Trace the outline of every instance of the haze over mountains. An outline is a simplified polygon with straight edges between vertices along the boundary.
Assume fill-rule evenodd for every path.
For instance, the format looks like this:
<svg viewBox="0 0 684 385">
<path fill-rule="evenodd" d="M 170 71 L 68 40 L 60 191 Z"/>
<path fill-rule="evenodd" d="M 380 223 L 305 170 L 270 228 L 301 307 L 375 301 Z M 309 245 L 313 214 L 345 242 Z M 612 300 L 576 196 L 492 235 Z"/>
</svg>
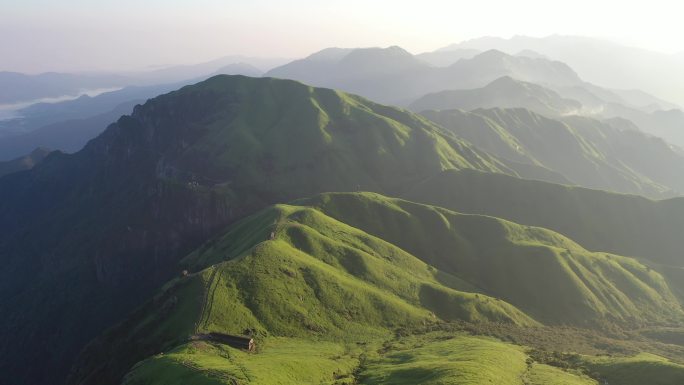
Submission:
<svg viewBox="0 0 684 385">
<path fill-rule="evenodd" d="M 249 60 L 250 58 L 232 56 L 192 66 L 178 66 L 132 75 L 126 81 L 135 84 L 91 97 L 86 95 L 68 101 L 53 103 L 38 103 L 19 109 L 14 119 L 0 120 L 0 160 L 8 160 L 28 153 L 39 146 L 69 152 L 74 152 L 82 148 L 85 143 L 103 131 L 106 126 L 122 115 L 130 112 L 134 106 L 152 97 L 178 88 L 185 84 L 217 74 L 260 76 L 263 72 L 252 65 L 244 63 L 232 63 L 231 60 Z M 281 59 L 252 59 L 257 63 L 264 65 L 279 63 Z"/>
<path fill-rule="evenodd" d="M 267 72 L 265 76 L 296 79 L 313 85 L 335 88 L 363 95 L 372 99 L 387 103 L 404 104 L 427 93 L 447 89 L 457 89 L 481 87 L 498 78 L 507 75 L 520 80 L 560 86 L 569 86 L 581 83 L 579 77 L 568 67 L 562 63 L 523 57 L 513 57 L 497 51 L 490 51 L 479 54 L 469 59 L 462 59 L 446 67 L 434 67 L 416 57 L 399 47 L 395 47 L 346 50 L 348 49 L 329 49 L 314 54 L 304 59 L 298 60 Z"/>
<path fill-rule="evenodd" d="M 121 86 L 125 81 L 125 77 L 114 75 L 78 75 L 70 74 L 48 73 L 37 75 L 29 75 L 11 72 L 0 72 L 0 104 L 6 104 L 29 101 L 37 99 L 58 97 L 66 95 L 75 95 L 84 90 L 102 89 Z"/>
<path fill-rule="evenodd" d="M 682 195 L 684 185 L 681 177 L 684 173 L 684 152 L 672 148 L 664 141 L 642 133 L 632 126 L 614 127 L 596 120 L 577 116 L 554 119 L 547 118 L 525 109 L 478 109 L 471 112 L 457 110 L 423 111 L 423 115 L 480 148 L 502 159 L 506 159 L 532 166 L 541 166 L 566 178 L 569 183 L 587 187 L 619 192 L 631 193 L 658 198 Z"/>
<path fill-rule="evenodd" d="M 684 95 L 681 91 L 684 84 L 684 77 L 680 70 L 683 63 L 681 55 L 671 55 L 622 45 L 594 38 L 555 35 L 544 38 L 534 38 L 522 36 L 516 36 L 510 39 L 503 39 L 494 37 L 475 39 L 441 48 L 439 52 L 467 49 L 485 50 L 496 49 L 513 55 L 525 49 L 533 50 L 548 57 L 568 64 L 586 80 L 606 87 L 620 89 L 638 89 L 675 102 L 680 105 L 684 104 Z"/>
<path fill-rule="evenodd" d="M 520 54 L 513 56 L 492 49 L 470 57 L 471 51 L 461 57 L 462 49 L 456 48 L 459 59 L 449 65 L 433 66 L 422 60 L 420 55 L 414 56 L 399 47 L 363 49 L 327 49 L 267 72 L 265 76 L 295 79 L 319 86 L 335 88 L 359 94 L 382 102 L 403 105 L 415 104 L 410 108 L 453 108 L 500 107 L 526 107 L 543 114 L 580 114 L 601 119 L 619 117 L 633 121 L 641 129 L 679 146 L 684 146 L 681 113 L 677 106 L 641 91 L 628 91 L 607 89 L 585 81 L 567 65 L 540 55 Z M 468 99 L 468 104 L 456 102 L 449 106 L 449 97 L 457 92 Z M 494 81 L 503 77 L 526 83 L 527 90 L 521 90 L 522 83 Z M 431 104 L 421 105 L 420 97 L 431 98 Z M 473 92 L 457 91 L 482 88 L 478 96 Z"/>
<path fill-rule="evenodd" d="M 503 76 L 549 88 L 565 99 L 582 103 L 582 113 L 603 118 L 619 117 L 631 120 L 644 130 L 680 146 L 684 146 L 684 138 L 679 127 L 684 121 L 676 105 L 637 90 L 609 90 L 584 82 L 571 68 L 551 60 L 552 56 L 546 55 L 518 46 L 507 47 L 516 55 L 511 56 L 492 51 L 485 54 L 482 42 L 480 49 L 452 47 L 415 56 L 398 47 L 362 49 L 328 49 L 272 70 L 266 75 L 295 79 L 316 85 L 336 88 L 360 94 L 382 102 L 406 105 L 429 93 L 485 87 L 490 83 Z M 282 62 L 282 59 L 264 59 L 231 56 L 217 60 L 192 66 L 180 66 L 134 74 L 121 75 L 130 83 L 140 85 L 189 79 L 219 73 L 259 76 L 262 72 L 253 66 L 239 61 L 251 62 L 266 68 Z M 23 118 L 3 123 L 1 135 L 24 133 L 40 126 L 64 122 L 75 117 L 42 116 L 29 109 L 21 111 Z M 21 139 L 30 147 L 44 146 L 70 151 L 81 146 L 84 140 L 77 140 L 74 144 L 64 148 L 56 147 L 50 143 Z M 140 92 L 140 96 L 120 99 L 119 103 L 136 103 L 145 98 L 159 94 L 154 92 Z M 6 160 L 28 153 L 32 148 L 14 146 L 16 150 L 4 156 Z M 111 111 L 116 106 L 110 103 L 108 111 L 94 109 L 87 112 L 88 117 Z M 487 107 L 503 101 L 490 98 L 485 104 L 481 103 L 476 107 Z M 169 83 L 167 91 L 183 83 Z M 44 120 L 27 121 L 37 115 Z M 539 108 L 535 112 L 546 113 Z M 465 44 L 478 45 L 473 41 Z M 492 44 L 497 48 L 503 44 Z M 572 111 L 565 108 L 565 114 Z"/>
<path fill-rule="evenodd" d="M 562 98 L 558 93 L 532 83 L 528 83 L 516 80 L 509 76 L 504 76 L 479 89 L 455 90 L 450 90 L 433 93 L 423 96 L 409 105 L 409 109 L 418 112 L 425 110 L 437 110 L 454 109 L 471 110 L 479 108 L 525 108 L 548 116 L 561 116 L 579 113 L 583 105 L 575 100 Z"/>
<path fill-rule="evenodd" d="M 128 71 L 113 73 L 80 73 L 76 74 L 60 73 L 25 74 L 13 72 L 0 72 L 0 104 L 6 104 L 31 101 L 38 99 L 59 97 L 69 95 L 76 95 L 85 90 L 113 88 L 135 85 L 142 86 L 164 83 L 173 83 L 181 81 L 188 81 L 199 77 L 222 73 L 227 74 L 241 74 L 253 76 L 260 76 L 264 71 L 287 62 L 285 58 L 260 58 L 232 55 L 207 62 L 189 65 L 176 65 L 141 71 Z"/>
<path fill-rule="evenodd" d="M 0 371 L 2 384 L 313 384 L 501 384 L 522 385 L 675 384 L 684 381 L 684 310 L 684 115 L 677 105 L 622 81 L 616 86 L 559 58 L 571 43 L 591 44 L 589 40 L 544 39 L 478 40 L 416 56 L 399 47 L 350 49 L 330 48 L 263 72 L 256 61 L 247 64 L 235 57 L 150 72 L 119 90 L 60 103 L 34 105 L 22 110 L 22 118 L 0 124 L 0 197 Z M 254 338 L 258 349 L 247 352 L 212 339 L 212 332 Z"/>
</svg>

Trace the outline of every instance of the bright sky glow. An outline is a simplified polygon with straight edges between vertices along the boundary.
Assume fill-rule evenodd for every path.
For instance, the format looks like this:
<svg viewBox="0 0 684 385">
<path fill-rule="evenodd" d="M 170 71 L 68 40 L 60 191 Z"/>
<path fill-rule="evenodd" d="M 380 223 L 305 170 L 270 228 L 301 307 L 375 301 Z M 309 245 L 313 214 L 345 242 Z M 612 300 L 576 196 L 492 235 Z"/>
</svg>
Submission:
<svg viewBox="0 0 684 385">
<path fill-rule="evenodd" d="M 0 69 L 26 72 L 144 68 L 150 66 L 200 62 L 234 54 L 265 57 L 300 57 L 329 46 L 351 47 L 399 45 L 415 53 L 433 50 L 462 40 L 483 36 L 502 36 L 524 35 L 540 37 L 555 34 L 601 37 L 632 45 L 665 52 L 684 52 L 684 24 L 680 21 L 684 5 L 677 1 L 581 0 L 558 1 L 546 0 L 482 0 L 460 1 L 434 0 L 407 1 L 403 0 L 297 0 L 291 1 L 259 0 L 0 0 Z"/>
</svg>

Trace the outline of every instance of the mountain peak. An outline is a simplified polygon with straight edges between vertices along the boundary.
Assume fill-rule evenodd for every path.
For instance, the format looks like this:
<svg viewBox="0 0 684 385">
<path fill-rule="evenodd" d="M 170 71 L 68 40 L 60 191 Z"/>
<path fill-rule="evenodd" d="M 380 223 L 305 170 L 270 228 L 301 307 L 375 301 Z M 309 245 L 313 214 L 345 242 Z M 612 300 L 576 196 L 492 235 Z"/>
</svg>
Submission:
<svg viewBox="0 0 684 385">
<path fill-rule="evenodd" d="M 355 50 L 355 48 L 345 48 L 331 47 L 318 51 L 308 56 L 303 60 L 317 61 L 321 61 L 325 62 L 330 61 L 336 62 L 342 59 L 351 52 Z"/>
<path fill-rule="evenodd" d="M 240 62 L 228 64 L 216 70 L 214 74 L 235 75 L 241 75 L 255 77 L 261 76 L 263 73 L 263 71 L 256 67 L 248 63 Z"/>
<path fill-rule="evenodd" d="M 500 60 L 504 58 L 509 57 L 511 56 L 502 51 L 495 49 L 491 49 L 486 51 L 485 51 L 475 56 L 474 59 L 487 60 Z"/>
<path fill-rule="evenodd" d="M 577 101 L 562 98 L 554 91 L 535 84 L 519 80 L 509 75 L 505 75 L 494 80 L 482 88 L 444 91 L 428 94 L 412 103 L 409 108 L 415 111 L 434 110 L 450 110 L 454 109 L 471 110 L 479 108 L 526 108 L 548 116 L 560 116 L 578 110 L 582 105 Z"/>
<path fill-rule="evenodd" d="M 487 85 L 484 87 L 490 87 L 494 88 L 502 86 L 508 86 L 515 85 L 519 86 L 523 84 L 524 82 L 519 81 L 508 75 L 506 75 L 498 78 Z"/>
<path fill-rule="evenodd" d="M 418 62 L 411 53 L 398 46 L 391 46 L 386 48 L 373 47 L 369 48 L 359 48 L 352 51 L 341 60 L 344 61 L 369 60 L 380 59 L 394 59 L 392 60 L 400 59 Z"/>
<path fill-rule="evenodd" d="M 304 60 L 322 62 L 338 62 L 348 60 L 359 60 L 359 58 L 363 58 L 363 60 L 372 60 L 373 58 L 390 57 L 395 57 L 413 58 L 413 55 L 399 46 L 394 45 L 385 48 L 379 47 L 345 48 L 330 47 L 314 53 L 305 58 Z"/>
</svg>

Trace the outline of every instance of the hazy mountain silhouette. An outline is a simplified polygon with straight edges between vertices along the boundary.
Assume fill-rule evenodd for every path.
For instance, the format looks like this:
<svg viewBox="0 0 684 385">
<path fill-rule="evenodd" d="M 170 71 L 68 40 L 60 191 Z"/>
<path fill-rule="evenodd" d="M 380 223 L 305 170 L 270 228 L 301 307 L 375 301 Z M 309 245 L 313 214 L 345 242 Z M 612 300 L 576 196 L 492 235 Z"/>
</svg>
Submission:
<svg viewBox="0 0 684 385">
<path fill-rule="evenodd" d="M 229 64 L 220 68 L 210 75 L 212 76 L 219 75 L 241 75 L 253 77 L 258 77 L 262 75 L 263 71 L 256 67 L 250 64 L 246 63 L 232 63 L 234 64 Z"/>
<path fill-rule="evenodd" d="M 462 59 L 469 59 L 481 53 L 482 51 L 474 49 L 455 49 L 457 50 L 427 52 L 415 55 L 415 57 L 432 65 L 438 67 L 447 67 Z"/>
<path fill-rule="evenodd" d="M 622 45 L 605 40 L 583 37 L 554 35 L 544 38 L 537 38 L 518 36 L 508 39 L 490 37 L 475 39 L 452 45 L 439 50 L 439 52 L 452 50 L 473 49 L 483 50 L 496 49 L 512 54 L 528 49 L 549 57 L 566 63 L 578 72 L 583 79 L 608 88 L 629 89 L 639 89 L 684 106 L 684 75 L 681 70 L 684 65 L 684 57 L 680 55 L 671 55 Z"/>
<path fill-rule="evenodd" d="M 123 103 L 109 111 L 85 118 L 71 119 L 50 124 L 27 133 L 0 138 L 0 160 L 9 159 L 26 153 L 37 147 L 45 147 L 69 153 L 78 151 L 89 141 L 104 131 L 109 124 L 120 116 L 131 112 L 136 104 L 144 102 L 144 100 L 134 100 Z"/>
<path fill-rule="evenodd" d="M 334 49 L 325 50 L 305 58 L 271 70 L 265 76 L 293 79 L 320 86 L 336 88 L 355 93 L 381 102 L 405 104 L 427 93 L 445 90 L 481 87 L 502 76 L 510 76 L 520 80 L 544 84 L 552 84 L 560 86 L 569 86 L 582 83 L 579 77 L 567 66 L 562 63 L 545 60 L 511 56 L 498 51 L 488 51 L 467 59 L 462 59 L 447 67 L 434 67 L 398 47 L 344 50 Z"/>
<path fill-rule="evenodd" d="M 582 104 L 576 101 L 563 98 L 554 91 L 532 83 L 522 82 L 506 76 L 496 80 L 482 88 L 467 90 L 459 90 L 443 91 L 426 95 L 417 100 L 409 105 L 410 109 L 417 112 L 425 110 L 439 110 L 454 109 L 471 110 L 479 108 L 525 108 L 544 115 L 557 116 L 573 113 L 577 113 L 582 109 Z"/>
<path fill-rule="evenodd" d="M 44 98 L 55 98 L 69 95 L 76 96 L 85 90 L 90 90 L 125 86 L 130 83 L 131 79 L 121 75 L 110 74 L 92 75 L 53 73 L 45 73 L 37 75 L 30 75 L 13 72 L 0 72 L 0 104 L 8 104 L 31 101 Z"/>
<path fill-rule="evenodd" d="M 173 83 L 183 81 L 189 82 L 198 78 L 205 78 L 217 74 L 255 76 L 259 76 L 265 71 L 273 68 L 289 61 L 288 59 L 272 58 L 260 58 L 232 55 L 201 63 L 193 64 L 169 66 L 161 68 L 144 71 L 128 72 L 126 75 L 135 79 L 137 85 L 147 85 L 165 83 Z"/>
<path fill-rule="evenodd" d="M 0 162 L 0 177 L 12 173 L 19 171 L 27 170 L 32 168 L 38 163 L 44 159 L 51 151 L 51 150 L 44 148 L 37 148 L 29 154 L 9 161 Z"/>
</svg>

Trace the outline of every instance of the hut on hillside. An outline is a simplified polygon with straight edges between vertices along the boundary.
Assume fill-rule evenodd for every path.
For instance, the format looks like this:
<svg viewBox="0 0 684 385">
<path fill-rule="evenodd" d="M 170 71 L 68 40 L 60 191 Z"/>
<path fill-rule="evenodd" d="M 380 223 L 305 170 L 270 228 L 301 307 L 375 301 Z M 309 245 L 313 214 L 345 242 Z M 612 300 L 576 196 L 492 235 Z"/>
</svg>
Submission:
<svg viewBox="0 0 684 385">
<path fill-rule="evenodd" d="M 235 348 L 242 349 L 249 351 L 254 351 L 256 346 L 253 338 L 248 337 L 231 335 L 216 332 L 212 332 L 207 335 L 209 340 L 225 344 Z"/>
</svg>

